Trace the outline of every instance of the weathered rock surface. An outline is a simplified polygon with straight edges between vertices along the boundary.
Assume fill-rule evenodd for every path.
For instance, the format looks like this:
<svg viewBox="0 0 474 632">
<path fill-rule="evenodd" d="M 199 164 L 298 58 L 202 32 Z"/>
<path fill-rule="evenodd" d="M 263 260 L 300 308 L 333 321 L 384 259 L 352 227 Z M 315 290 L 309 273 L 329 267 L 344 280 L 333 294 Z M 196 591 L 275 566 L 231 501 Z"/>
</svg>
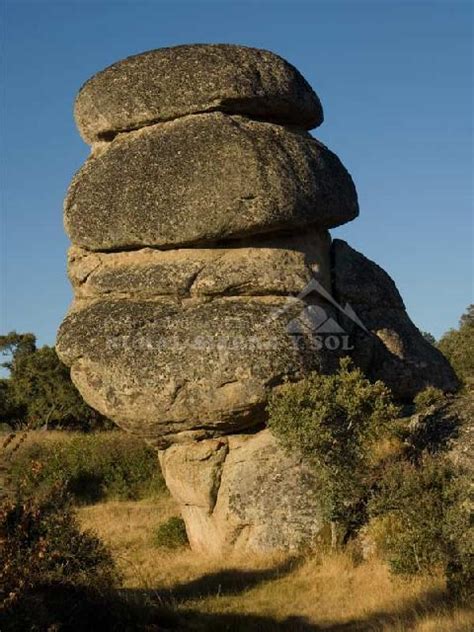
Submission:
<svg viewBox="0 0 474 632">
<path fill-rule="evenodd" d="M 83 138 L 90 143 L 98 139 L 109 138 L 118 132 L 130 130 L 154 123 L 178 118 L 188 114 L 219 110 L 312 129 L 322 123 L 323 113 L 318 97 L 300 73 L 282 58 L 268 51 L 233 45 L 200 44 L 158 49 L 124 59 L 96 74 L 83 85 L 76 99 L 75 110 L 76 123 Z"/>
<path fill-rule="evenodd" d="M 351 177 L 336 156 L 308 134 L 238 116 L 211 113 L 189 117 L 120 135 L 104 149 L 89 158 L 73 179 L 65 204 L 65 226 L 73 244 L 92 250 L 119 250 L 149 246 L 161 248 L 206 244 L 221 240 L 286 229 L 296 230 L 310 224 L 325 228 L 338 225 L 354 219 L 358 213 L 357 195 Z"/>
<path fill-rule="evenodd" d="M 409 318 L 395 284 L 382 269 L 338 239 L 332 245 L 327 229 L 350 221 L 358 215 L 357 195 L 352 179 L 337 157 L 305 131 L 323 122 L 320 101 L 298 71 L 273 53 L 231 45 L 194 45 L 157 50 L 125 59 L 97 74 L 83 86 L 76 100 L 75 118 L 83 138 L 92 144 L 92 154 L 73 179 L 65 203 L 65 226 L 72 243 L 67 268 L 76 298 L 58 334 L 56 349 L 86 402 L 125 429 L 142 436 L 158 448 L 166 484 L 180 505 L 193 549 L 208 553 L 270 551 L 314 544 L 323 527 L 318 485 L 312 472 L 295 457 L 285 454 L 265 426 L 267 397 L 281 382 L 302 380 L 311 370 L 329 374 L 337 369 L 341 342 L 353 342 L 353 358 L 370 379 L 383 379 L 399 399 L 410 399 L 428 384 L 454 391 L 458 382 L 445 358 L 423 338 Z M 452 458 L 465 463 L 465 453 L 453 443 Z M 420 438 L 432 421 L 420 418 Z"/>
<path fill-rule="evenodd" d="M 259 242 L 253 239 L 232 242 L 233 247 L 208 249 L 182 249 L 163 251 L 147 248 L 134 251 L 111 253 L 91 252 L 75 246 L 70 248 L 68 259 L 68 272 L 77 298 L 105 296 L 115 298 L 127 297 L 142 298 L 151 298 L 162 295 L 190 296 L 269 295 L 299 294 L 313 278 L 330 292 L 330 238 L 328 232 L 314 229 L 302 235 L 286 235 L 263 239 Z"/>
<path fill-rule="evenodd" d="M 435 347 L 425 340 L 421 333 L 411 321 L 405 309 L 402 299 L 393 281 L 384 270 L 341 240 L 334 240 L 332 244 L 333 278 L 333 290 L 335 297 L 341 305 L 349 303 L 370 333 L 366 334 L 358 327 L 345 318 L 344 323 L 345 330 L 350 330 L 354 338 L 355 349 L 353 355 L 355 361 L 371 379 L 381 379 L 390 387 L 397 398 L 410 401 L 418 392 L 431 385 L 446 391 L 454 391 L 458 386 L 458 381 L 449 363 Z"/>
<path fill-rule="evenodd" d="M 233 435 L 224 438 L 205 440 L 197 443 L 174 445 L 160 453 L 160 461 L 167 486 L 180 507 L 192 548 L 203 553 L 222 554 L 231 551 L 242 553 L 297 549 L 314 543 L 323 526 L 318 498 L 318 485 L 310 469 L 281 449 L 268 429 L 252 435 Z"/>
<path fill-rule="evenodd" d="M 307 302 L 281 297 L 243 297 L 200 301 L 195 299 L 142 301 L 120 300 L 80 301 L 65 319 L 58 333 L 56 349 L 61 359 L 70 366 L 72 379 L 87 402 L 126 430 L 131 430 L 161 445 L 177 440 L 206 437 L 232 432 L 263 423 L 265 405 L 271 388 L 286 379 L 299 379 L 311 370 L 331 371 L 337 363 L 337 353 L 315 349 L 312 323 L 307 321 Z M 302 327 L 297 341 L 288 330 L 288 324 L 297 321 Z"/>
</svg>

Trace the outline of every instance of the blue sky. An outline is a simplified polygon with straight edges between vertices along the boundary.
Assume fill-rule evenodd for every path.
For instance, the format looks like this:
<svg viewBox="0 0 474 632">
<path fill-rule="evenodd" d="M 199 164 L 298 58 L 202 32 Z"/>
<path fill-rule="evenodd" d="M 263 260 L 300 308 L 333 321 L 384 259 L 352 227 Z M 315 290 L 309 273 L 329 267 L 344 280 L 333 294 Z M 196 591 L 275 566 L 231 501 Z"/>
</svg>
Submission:
<svg viewBox="0 0 474 632">
<path fill-rule="evenodd" d="M 94 73 L 120 58 L 153 48 L 191 42 L 228 42 L 266 48 L 282 55 L 299 68 L 320 96 L 325 112 L 325 123 L 313 133 L 338 154 L 351 173 L 358 189 L 361 211 L 359 219 L 332 232 L 385 268 L 396 281 L 415 324 L 437 336 L 454 325 L 473 297 L 472 147 L 472 14 L 469 2 L 337 1 L 200 1 L 110 2 L 92 1 L 2 1 L 1 182 L 1 254 L 0 333 L 13 329 L 37 333 L 40 343 L 52 343 L 71 296 L 65 270 L 67 239 L 62 228 L 62 202 L 70 179 L 89 153 L 75 129 L 72 113 L 74 95 L 82 83 Z"/>
</svg>

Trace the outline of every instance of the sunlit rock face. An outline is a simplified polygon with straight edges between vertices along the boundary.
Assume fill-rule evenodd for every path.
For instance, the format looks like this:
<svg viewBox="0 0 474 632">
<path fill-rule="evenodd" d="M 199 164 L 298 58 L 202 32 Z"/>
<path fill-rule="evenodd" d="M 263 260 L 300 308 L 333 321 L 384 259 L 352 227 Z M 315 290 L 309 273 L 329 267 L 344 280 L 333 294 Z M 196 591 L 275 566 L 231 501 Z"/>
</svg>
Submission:
<svg viewBox="0 0 474 632">
<path fill-rule="evenodd" d="M 394 283 L 384 271 L 338 239 L 332 244 L 328 229 L 355 219 L 359 213 L 355 184 L 337 156 L 307 132 L 324 120 L 318 96 L 295 68 L 272 52 L 230 45 L 190 45 L 152 51 L 120 61 L 86 81 L 76 98 L 75 117 L 82 137 L 93 146 L 90 157 L 74 177 L 65 200 L 65 226 L 72 243 L 68 258 L 68 272 L 76 297 L 58 333 L 57 350 L 85 400 L 124 429 L 144 437 L 158 448 L 167 485 L 180 504 L 193 548 L 209 552 L 293 549 L 314 541 L 322 527 L 317 488 L 305 466 L 282 452 L 265 426 L 267 401 L 273 389 L 286 381 L 299 381 L 313 371 L 333 373 L 342 354 L 350 353 L 371 379 L 384 379 L 398 398 L 409 399 L 429 383 L 449 391 L 456 387 L 456 379 L 445 359 L 425 341 L 409 318 Z"/>
<path fill-rule="evenodd" d="M 271 552 L 278 549 L 297 550 L 302 547 L 314 545 L 324 525 L 319 498 L 319 483 L 310 468 L 305 466 L 295 457 L 284 452 L 268 429 L 254 434 L 237 434 L 222 438 L 175 445 L 160 453 L 160 461 L 167 485 L 178 503 L 187 526 L 190 543 L 194 549 L 207 554 L 225 554 L 236 550 L 248 552 L 252 551 Z"/>
<path fill-rule="evenodd" d="M 323 113 L 319 99 L 302 75 L 290 64 L 273 52 L 234 45 L 185 45 L 154 50 L 122 60 L 96 74 L 83 85 L 76 98 L 75 117 L 79 131 L 86 142 L 91 143 L 103 139 L 109 139 L 120 132 L 125 132 L 153 124 L 177 119 L 190 114 L 216 111 L 269 121 L 310 130 L 323 122 Z"/>
</svg>

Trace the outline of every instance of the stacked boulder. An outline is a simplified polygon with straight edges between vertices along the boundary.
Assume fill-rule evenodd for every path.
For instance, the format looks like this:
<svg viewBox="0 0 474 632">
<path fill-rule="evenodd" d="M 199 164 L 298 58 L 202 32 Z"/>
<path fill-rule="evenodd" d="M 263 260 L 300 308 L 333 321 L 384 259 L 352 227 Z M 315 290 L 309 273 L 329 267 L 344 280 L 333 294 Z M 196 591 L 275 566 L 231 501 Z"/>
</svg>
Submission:
<svg viewBox="0 0 474 632">
<path fill-rule="evenodd" d="M 440 354 L 425 341 L 409 319 L 393 282 L 380 268 L 339 240 L 331 241 L 328 230 L 358 216 L 357 196 L 351 177 L 336 156 L 307 132 L 324 120 L 320 100 L 295 68 L 271 52 L 230 45 L 194 45 L 156 50 L 121 61 L 94 76 L 81 88 L 76 101 L 76 121 L 83 138 L 92 145 L 92 154 L 73 179 L 65 203 L 65 226 L 72 243 L 67 266 L 76 297 L 58 335 L 57 350 L 62 360 L 71 367 L 71 377 L 88 403 L 126 430 L 139 434 L 157 447 L 167 485 L 180 504 L 192 546 L 204 551 L 289 549 L 315 539 L 320 530 L 317 488 L 310 472 L 295 458 L 283 453 L 265 426 L 265 407 L 272 389 L 287 380 L 298 381 L 311 371 L 332 372 L 337 366 L 342 346 L 321 344 L 321 337 L 348 331 L 356 342 L 352 356 L 371 378 L 384 378 L 401 398 L 409 398 L 429 383 L 447 390 L 457 387 L 454 375 Z M 356 311 L 342 308 L 348 302 Z"/>
</svg>

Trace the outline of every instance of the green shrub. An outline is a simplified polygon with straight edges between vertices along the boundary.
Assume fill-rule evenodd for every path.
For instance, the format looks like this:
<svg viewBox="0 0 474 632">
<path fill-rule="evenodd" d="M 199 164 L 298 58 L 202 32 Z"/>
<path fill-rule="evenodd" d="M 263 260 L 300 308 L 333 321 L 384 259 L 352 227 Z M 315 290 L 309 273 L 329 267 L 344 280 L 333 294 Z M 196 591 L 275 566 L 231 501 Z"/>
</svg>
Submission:
<svg viewBox="0 0 474 632">
<path fill-rule="evenodd" d="M 159 525 L 154 534 L 153 543 L 154 541 L 155 546 L 172 549 L 181 547 L 188 544 L 188 540 L 184 521 L 178 517 L 171 517 L 165 522 Z"/>
<path fill-rule="evenodd" d="M 337 374 L 325 376 L 315 373 L 298 383 L 285 385 L 274 392 L 269 404 L 269 426 L 284 447 L 299 454 L 313 466 L 320 483 L 320 496 L 323 510 L 329 522 L 339 524 L 343 532 L 348 526 L 354 519 L 353 513 L 362 510 L 360 502 L 369 487 L 371 447 L 386 431 L 390 423 L 398 414 L 398 409 L 392 402 L 389 389 L 381 382 L 372 383 L 367 380 L 359 369 L 352 368 L 349 359 L 343 358 Z"/>
<path fill-rule="evenodd" d="M 372 518 L 371 530 L 378 547 L 394 572 L 406 574 L 429 573 L 441 568 L 446 572 L 452 591 L 458 593 L 469 588 L 465 580 L 472 572 L 472 544 L 473 540 L 467 500 L 467 483 L 448 459 L 441 456 L 424 455 L 423 459 L 418 463 L 401 460 L 385 464 L 376 490 L 369 503 L 369 514 Z"/>
<path fill-rule="evenodd" d="M 474 599 L 474 534 L 472 486 L 472 474 L 457 471 L 455 480 L 450 490 L 449 501 L 445 509 L 443 534 L 447 542 L 448 556 L 445 572 L 448 588 L 453 595 L 472 603 Z"/>
<path fill-rule="evenodd" d="M 432 406 L 441 405 L 446 402 L 446 398 L 442 390 L 432 386 L 429 386 L 417 394 L 414 400 L 415 407 L 417 412 L 423 412 L 427 409 Z"/>
<path fill-rule="evenodd" d="M 17 489 L 22 488 L 23 493 L 34 493 L 39 489 L 45 490 L 59 484 L 64 485 L 76 502 L 93 502 L 105 499 L 137 499 L 164 490 L 164 483 L 155 451 L 138 438 L 118 432 L 83 434 L 74 434 L 64 433 L 64 437 L 37 439 L 38 435 L 33 440 L 21 447 L 11 460 L 11 478 Z"/>
</svg>

